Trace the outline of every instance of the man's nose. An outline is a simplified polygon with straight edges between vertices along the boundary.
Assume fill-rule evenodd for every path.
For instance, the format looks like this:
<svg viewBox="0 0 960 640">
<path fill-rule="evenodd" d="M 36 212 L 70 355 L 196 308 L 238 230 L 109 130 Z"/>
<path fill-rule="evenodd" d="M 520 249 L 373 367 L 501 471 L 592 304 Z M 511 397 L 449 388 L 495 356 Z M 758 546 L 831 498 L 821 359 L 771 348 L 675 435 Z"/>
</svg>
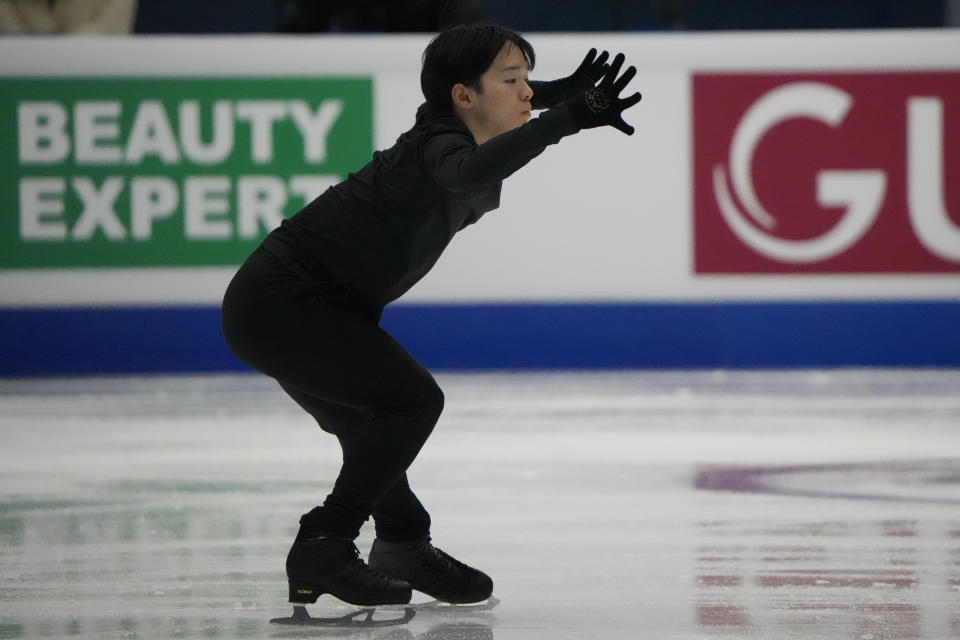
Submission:
<svg viewBox="0 0 960 640">
<path fill-rule="evenodd" d="M 522 89 L 521 96 L 524 101 L 531 101 L 533 94 L 533 90 L 525 80 L 522 85 Z"/>
</svg>

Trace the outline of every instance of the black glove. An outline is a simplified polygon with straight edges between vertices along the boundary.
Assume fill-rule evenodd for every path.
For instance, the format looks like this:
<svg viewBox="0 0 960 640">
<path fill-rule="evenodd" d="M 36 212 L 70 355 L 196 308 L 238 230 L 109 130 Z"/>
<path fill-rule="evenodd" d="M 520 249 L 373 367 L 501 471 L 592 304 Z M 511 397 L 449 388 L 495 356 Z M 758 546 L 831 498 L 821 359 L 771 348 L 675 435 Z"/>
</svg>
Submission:
<svg viewBox="0 0 960 640">
<path fill-rule="evenodd" d="M 622 112 L 639 102 L 642 95 L 638 92 L 622 100 L 619 95 L 636 74 L 636 68 L 631 66 L 618 78 L 625 57 L 621 52 L 615 58 L 601 81 L 594 87 L 587 88 L 565 103 L 569 108 L 578 127 L 582 129 L 599 127 L 606 125 L 612 126 L 629 135 L 634 134 L 634 128 L 623 120 Z"/>
<path fill-rule="evenodd" d="M 534 109 L 548 108 L 572 98 L 584 90 L 596 84 L 603 76 L 609 67 L 606 63 L 610 54 L 604 50 L 598 57 L 596 48 L 591 48 L 577 69 L 569 76 L 553 81 L 528 81 L 534 92 L 532 103 Z"/>
</svg>

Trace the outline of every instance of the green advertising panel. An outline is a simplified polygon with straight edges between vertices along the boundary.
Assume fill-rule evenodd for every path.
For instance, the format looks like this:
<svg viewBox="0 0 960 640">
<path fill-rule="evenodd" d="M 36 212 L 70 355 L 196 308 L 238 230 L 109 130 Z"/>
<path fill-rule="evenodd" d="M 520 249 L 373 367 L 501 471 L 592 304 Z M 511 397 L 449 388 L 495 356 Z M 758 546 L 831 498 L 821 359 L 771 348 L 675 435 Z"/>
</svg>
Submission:
<svg viewBox="0 0 960 640">
<path fill-rule="evenodd" d="M 2 78 L 0 86 L 0 269 L 220 266 L 238 264 L 283 217 L 290 216 L 323 191 L 369 161 L 373 148 L 372 82 L 370 78 Z"/>
</svg>

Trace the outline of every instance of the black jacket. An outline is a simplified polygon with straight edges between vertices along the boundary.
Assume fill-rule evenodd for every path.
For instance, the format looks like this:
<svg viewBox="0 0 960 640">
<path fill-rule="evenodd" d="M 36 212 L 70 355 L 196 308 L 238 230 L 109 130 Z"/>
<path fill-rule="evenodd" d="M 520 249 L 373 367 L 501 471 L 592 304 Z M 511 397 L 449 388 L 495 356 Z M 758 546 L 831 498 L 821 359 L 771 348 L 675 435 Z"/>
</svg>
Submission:
<svg viewBox="0 0 960 640">
<path fill-rule="evenodd" d="M 370 163 L 329 189 L 281 225 L 265 239 L 262 246 L 295 273 L 316 284 L 332 280 L 348 283 L 364 306 L 375 310 L 400 297 L 429 271 L 457 232 L 478 220 L 485 213 L 499 207 L 502 180 L 536 157 L 549 145 L 578 130 L 567 107 L 551 108 L 523 125 L 477 146 L 467 126 L 453 116 L 432 117 L 425 105 L 418 110 L 415 125 L 400 136 L 391 148 L 375 152 Z M 542 100 L 533 102 L 534 108 L 544 106 Z"/>
</svg>

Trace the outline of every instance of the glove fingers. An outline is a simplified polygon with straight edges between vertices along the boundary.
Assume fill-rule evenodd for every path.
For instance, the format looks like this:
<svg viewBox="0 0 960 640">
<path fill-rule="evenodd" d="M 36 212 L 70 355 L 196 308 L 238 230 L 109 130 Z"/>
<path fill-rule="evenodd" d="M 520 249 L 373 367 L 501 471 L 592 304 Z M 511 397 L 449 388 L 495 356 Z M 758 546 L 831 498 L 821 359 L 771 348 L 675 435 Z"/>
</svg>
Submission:
<svg viewBox="0 0 960 640">
<path fill-rule="evenodd" d="M 609 52 L 603 51 L 591 64 L 592 68 L 596 70 L 603 70 L 607 66 L 606 63 L 609 57 Z"/>
<path fill-rule="evenodd" d="M 579 66 L 575 72 L 575 74 L 588 69 L 593 65 L 597 52 L 596 48 L 591 48 L 587 53 Z"/>
<path fill-rule="evenodd" d="M 604 84 L 609 86 L 613 84 L 614 81 L 619 74 L 621 68 L 625 60 L 625 55 L 622 53 L 618 53 L 613 60 L 608 71 L 607 72 L 604 77 Z"/>
<path fill-rule="evenodd" d="M 638 103 L 642 98 L 641 94 L 638 92 L 622 100 L 618 100 L 616 107 L 619 113 L 617 119 L 610 123 L 617 129 L 628 135 L 633 135 L 635 128 L 623 121 L 622 112 Z"/>
<path fill-rule="evenodd" d="M 616 96 L 624 89 L 635 76 L 637 72 L 636 68 L 634 66 L 630 66 L 615 82 L 612 88 L 613 90 L 613 95 Z"/>
<path fill-rule="evenodd" d="M 628 135 L 633 135 L 634 131 L 635 131 L 634 127 L 625 122 L 621 117 L 619 120 L 612 123 L 612 126 L 624 133 Z"/>
<path fill-rule="evenodd" d="M 618 108 L 621 112 L 633 106 L 641 101 L 642 97 L 641 93 L 637 92 L 629 97 L 623 99 L 618 102 Z"/>
</svg>

